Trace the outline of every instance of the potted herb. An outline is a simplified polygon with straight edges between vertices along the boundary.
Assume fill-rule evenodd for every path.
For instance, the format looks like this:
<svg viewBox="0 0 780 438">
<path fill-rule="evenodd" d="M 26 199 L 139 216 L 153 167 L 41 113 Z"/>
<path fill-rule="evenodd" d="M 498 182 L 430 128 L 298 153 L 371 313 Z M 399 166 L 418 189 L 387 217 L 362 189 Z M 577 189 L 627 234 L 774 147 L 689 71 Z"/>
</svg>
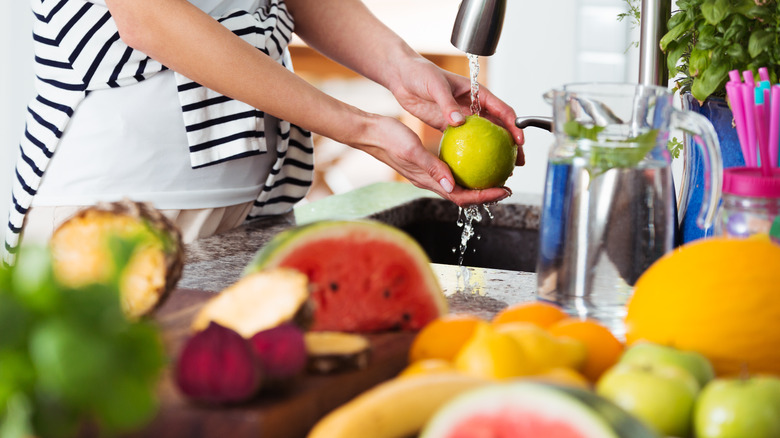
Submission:
<svg viewBox="0 0 780 438">
<path fill-rule="evenodd" d="M 767 67 L 773 82 L 777 81 L 780 70 L 780 11 L 776 0 L 677 0 L 677 9 L 668 21 L 667 32 L 660 41 L 660 46 L 666 55 L 670 75 L 675 81 L 681 93 L 689 93 L 701 103 L 711 96 L 725 97 L 725 86 L 730 70 L 750 70 L 757 74 L 759 67 Z"/>
</svg>

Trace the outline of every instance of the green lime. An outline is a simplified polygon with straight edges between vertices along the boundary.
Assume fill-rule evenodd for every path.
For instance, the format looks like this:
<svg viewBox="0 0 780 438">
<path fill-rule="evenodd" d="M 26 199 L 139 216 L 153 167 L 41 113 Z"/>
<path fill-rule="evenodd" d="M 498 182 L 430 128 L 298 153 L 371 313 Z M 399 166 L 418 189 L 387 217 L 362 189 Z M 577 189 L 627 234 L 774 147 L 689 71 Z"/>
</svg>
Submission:
<svg viewBox="0 0 780 438">
<path fill-rule="evenodd" d="M 456 127 L 450 126 L 445 130 L 440 143 L 439 158 L 448 164 L 458 185 L 472 189 L 483 189 L 503 186 L 505 182 L 514 169 L 517 156 L 517 147 L 512 138 L 511 134 L 505 129 L 480 116 L 474 115 L 467 117 L 465 123 Z"/>
</svg>

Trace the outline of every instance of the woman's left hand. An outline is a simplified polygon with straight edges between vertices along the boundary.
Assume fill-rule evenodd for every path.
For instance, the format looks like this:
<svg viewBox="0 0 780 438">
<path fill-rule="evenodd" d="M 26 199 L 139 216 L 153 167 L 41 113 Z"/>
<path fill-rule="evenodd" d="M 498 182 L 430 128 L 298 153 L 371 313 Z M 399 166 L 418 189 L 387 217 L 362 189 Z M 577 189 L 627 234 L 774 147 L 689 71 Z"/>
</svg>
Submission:
<svg viewBox="0 0 780 438">
<path fill-rule="evenodd" d="M 464 115 L 471 114 L 471 84 L 468 78 L 443 70 L 424 58 L 410 58 L 398 71 L 403 72 L 394 82 L 394 86 L 390 88 L 398 102 L 410 113 L 427 124 L 442 131 L 449 125 L 458 126 L 465 121 Z M 516 113 L 511 107 L 491 93 L 486 87 L 479 86 L 479 99 L 482 110 L 481 115 L 502 126 L 509 131 L 518 147 L 518 154 L 516 165 L 522 166 L 525 162 L 522 147 L 524 140 L 523 131 L 515 126 Z"/>
</svg>

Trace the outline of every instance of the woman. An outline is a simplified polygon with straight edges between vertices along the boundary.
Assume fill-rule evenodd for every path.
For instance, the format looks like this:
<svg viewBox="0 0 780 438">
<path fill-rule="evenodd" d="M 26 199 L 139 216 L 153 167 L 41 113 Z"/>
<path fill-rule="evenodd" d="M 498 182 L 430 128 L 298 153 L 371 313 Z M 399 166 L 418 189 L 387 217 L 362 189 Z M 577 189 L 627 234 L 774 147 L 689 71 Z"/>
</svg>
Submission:
<svg viewBox="0 0 780 438">
<path fill-rule="evenodd" d="M 34 34 L 37 96 L 28 107 L 27 128 L 21 144 L 6 242 L 6 262 L 12 262 L 24 227 L 25 241 L 45 241 L 60 222 L 82 206 L 123 197 L 150 202 L 176 221 L 188 241 L 240 225 L 245 218 L 286 212 L 305 195 L 311 181 L 312 162 L 311 131 L 361 150 L 386 163 L 417 186 L 429 189 L 460 205 L 490 202 L 505 198 L 509 192 L 501 188 L 473 191 L 457 187 L 447 166 L 427 151 L 412 130 L 393 118 L 369 114 L 326 95 L 292 73 L 286 48 L 293 31 L 313 48 L 389 89 L 407 111 L 439 130 L 462 123 L 469 104 L 469 80 L 445 71 L 424 59 L 372 15 L 360 0 L 46 0 L 31 2 L 35 13 Z M 509 128 L 519 146 L 523 143 L 522 131 L 514 127 L 514 111 L 484 88 L 480 95 L 485 115 Z"/>
</svg>

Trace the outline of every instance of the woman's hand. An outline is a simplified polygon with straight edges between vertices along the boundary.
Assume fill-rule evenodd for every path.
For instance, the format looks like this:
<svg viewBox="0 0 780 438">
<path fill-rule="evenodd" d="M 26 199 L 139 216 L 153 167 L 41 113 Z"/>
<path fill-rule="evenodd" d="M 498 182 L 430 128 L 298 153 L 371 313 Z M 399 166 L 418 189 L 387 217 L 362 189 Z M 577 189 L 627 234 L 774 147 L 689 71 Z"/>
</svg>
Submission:
<svg viewBox="0 0 780 438">
<path fill-rule="evenodd" d="M 425 148 L 415 133 L 405 125 L 393 118 L 372 115 L 371 121 L 361 133 L 360 140 L 349 142 L 350 145 L 371 155 L 390 166 L 416 186 L 432 191 L 460 206 L 497 202 L 512 194 L 508 188 L 494 188 L 482 190 L 468 190 L 455 185 L 453 176 L 448 166 Z"/>
<path fill-rule="evenodd" d="M 471 114 L 471 84 L 469 79 L 444 70 L 425 59 L 418 56 L 399 62 L 396 68 L 398 72 L 390 88 L 399 103 L 409 112 L 431 126 L 443 131 L 448 125 L 457 126 L 463 123 L 465 114 Z M 522 148 L 524 141 L 523 131 L 515 126 L 516 114 L 512 108 L 492 94 L 486 87 L 480 87 L 479 92 L 480 105 L 483 110 L 481 115 L 508 129 L 519 147 L 516 165 L 521 166 L 525 163 Z"/>
</svg>

